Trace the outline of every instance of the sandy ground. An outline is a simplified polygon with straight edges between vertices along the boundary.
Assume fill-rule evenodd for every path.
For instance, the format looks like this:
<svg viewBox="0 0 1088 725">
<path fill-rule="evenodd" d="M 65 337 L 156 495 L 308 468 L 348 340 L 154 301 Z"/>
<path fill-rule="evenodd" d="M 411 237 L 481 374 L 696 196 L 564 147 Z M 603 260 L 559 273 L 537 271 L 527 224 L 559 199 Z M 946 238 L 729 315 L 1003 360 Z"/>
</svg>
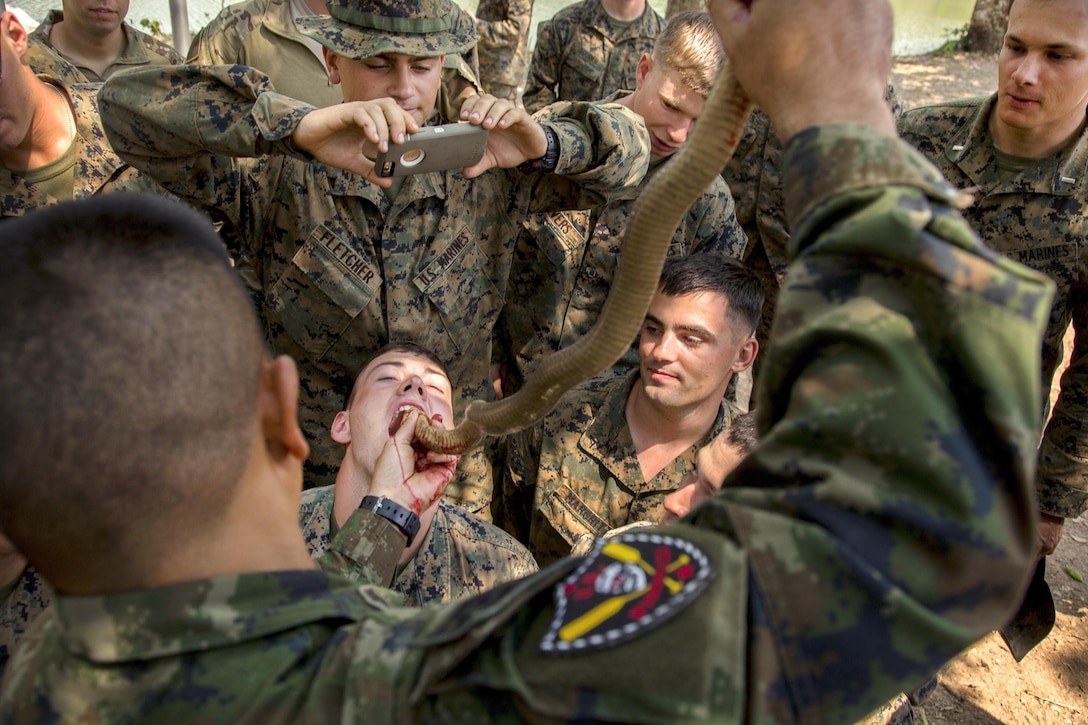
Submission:
<svg viewBox="0 0 1088 725">
<path fill-rule="evenodd" d="M 1088 514 L 1066 523 L 1064 537 L 1047 565 L 1047 579 L 1055 599 L 1058 620 L 1050 636 L 1017 664 L 998 635 L 992 632 L 942 669 L 937 690 L 925 703 L 925 714 L 930 725 L 1088 725 L 1088 585 L 1075 580 L 1066 568 L 1088 575 Z M 897 58 L 893 71 L 893 78 L 905 107 L 991 93 L 997 86 L 997 58 L 957 54 L 949 56 L 918 56 Z M 1071 335 L 1066 340 L 1067 360 L 1071 345 Z"/>
</svg>

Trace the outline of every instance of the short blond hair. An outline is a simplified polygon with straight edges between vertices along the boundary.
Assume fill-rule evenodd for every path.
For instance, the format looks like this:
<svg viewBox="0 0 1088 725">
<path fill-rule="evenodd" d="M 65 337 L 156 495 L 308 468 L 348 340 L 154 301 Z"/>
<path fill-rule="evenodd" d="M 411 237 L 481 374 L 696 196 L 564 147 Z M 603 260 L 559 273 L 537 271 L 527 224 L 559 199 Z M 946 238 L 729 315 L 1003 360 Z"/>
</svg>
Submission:
<svg viewBox="0 0 1088 725">
<path fill-rule="evenodd" d="M 687 11 L 677 14 L 668 20 L 665 30 L 656 37 L 653 54 L 654 63 L 662 66 L 666 69 L 678 72 L 685 85 L 703 97 L 708 96 L 726 58 L 719 36 L 707 12 Z"/>
</svg>

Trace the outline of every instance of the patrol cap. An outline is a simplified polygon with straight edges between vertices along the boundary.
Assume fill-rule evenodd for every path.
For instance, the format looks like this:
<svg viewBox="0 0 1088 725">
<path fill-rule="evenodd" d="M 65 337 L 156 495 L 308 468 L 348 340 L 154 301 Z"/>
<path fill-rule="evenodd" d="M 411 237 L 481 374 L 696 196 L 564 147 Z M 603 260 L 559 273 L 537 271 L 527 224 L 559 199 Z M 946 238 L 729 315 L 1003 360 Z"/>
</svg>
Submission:
<svg viewBox="0 0 1088 725">
<path fill-rule="evenodd" d="M 297 20 L 297 25 L 302 32 L 337 54 L 350 59 L 363 59 L 387 53 L 398 53 L 418 57 L 432 57 L 463 52 L 472 48 L 477 40 L 475 23 L 472 17 L 451 0 L 378 0 L 374 2 L 359 0 L 329 0 L 326 4 L 330 16 L 307 16 Z"/>
</svg>

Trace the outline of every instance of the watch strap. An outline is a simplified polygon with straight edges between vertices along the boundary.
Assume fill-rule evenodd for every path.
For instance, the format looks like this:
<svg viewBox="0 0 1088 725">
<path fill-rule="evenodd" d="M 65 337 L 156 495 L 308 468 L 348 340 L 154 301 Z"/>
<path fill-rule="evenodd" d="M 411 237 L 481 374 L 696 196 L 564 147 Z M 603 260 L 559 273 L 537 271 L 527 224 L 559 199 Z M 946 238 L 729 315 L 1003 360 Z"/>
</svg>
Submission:
<svg viewBox="0 0 1088 725">
<path fill-rule="evenodd" d="M 407 538 L 406 546 L 410 546 L 419 530 L 421 525 L 418 515 L 397 503 L 383 496 L 368 496 L 363 497 L 359 508 L 367 510 L 389 521 L 396 526 Z"/>
<path fill-rule="evenodd" d="M 557 167 L 559 159 L 559 142 L 557 134 L 549 125 L 541 124 L 547 138 L 547 149 L 544 156 L 523 162 L 517 168 L 524 173 L 553 173 Z"/>
</svg>

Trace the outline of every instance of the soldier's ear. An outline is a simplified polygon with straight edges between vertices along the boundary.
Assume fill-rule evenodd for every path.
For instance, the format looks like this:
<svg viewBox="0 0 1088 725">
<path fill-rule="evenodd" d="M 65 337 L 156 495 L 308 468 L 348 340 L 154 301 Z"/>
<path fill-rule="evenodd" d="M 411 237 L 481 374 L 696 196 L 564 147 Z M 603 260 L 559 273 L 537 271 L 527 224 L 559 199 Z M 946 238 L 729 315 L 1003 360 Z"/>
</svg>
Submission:
<svg viewBox="0 0 1088 725">
<path fill-rule="evenodd" d="M 330 429 L 331 437 L 335 442 L 346 445 L 351 442 L 351 438 L 348 411 L 339 411 L 335 417 Z"/>
<path fill-rule="evenodd" d="M 277 460 L 292 457 L 300 462 L 306 460 L 310 450 L 298 422 L 299 379 L 296 365 L 290 357 L 282 355 L 263 363 L 258 395 L 258 412 L 267 449 L 271 458 Z"/>
<path fill-rule="evenodd" d="M 653 68 L 654 64 L 651 54 L 643 53 L 638 62 L 636 69 L 636 90 L 641 88 L 650 72 Z"/>
<path fill-rule="evenodd" d="M 3 14 L 3 21 L 0 21 L 0 32 L 9 37 L 12 43 L 17 57 L 22 57 L 26 55 L 28 44 L 28 33 L 13 12 L 7 12 Z"/>
<path fill-rule="evenodd" d="M 327 69 L 330 82 L 335 85 L 339 84 L 341 81 L 339 70 L 340 56 L 336 53 L 327 48 L 323 47 L 322 49 Z"/>
<path fill-rule="evenodd" d="M 749 367 L 753 364 L 759 349 L 758 343 L 754 337 L 750 336 L 743 342 L 733 363 L 731 369 L 734 374 L 741 372 Z"/>
</svg>

